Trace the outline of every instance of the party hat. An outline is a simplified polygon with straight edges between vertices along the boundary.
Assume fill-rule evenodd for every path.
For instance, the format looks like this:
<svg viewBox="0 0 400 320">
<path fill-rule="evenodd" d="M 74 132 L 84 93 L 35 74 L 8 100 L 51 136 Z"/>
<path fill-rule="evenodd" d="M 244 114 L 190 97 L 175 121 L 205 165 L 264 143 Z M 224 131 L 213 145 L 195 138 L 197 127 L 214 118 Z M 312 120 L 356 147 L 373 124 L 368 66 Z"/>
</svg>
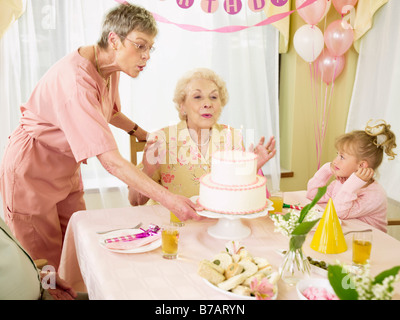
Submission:
<svg viewBox="0 0 400 320">
<path fill-rule="evenodd" d="M 330 198 L 326 207 L 323 215 L 320 221 L 316 230 L 313 238 L 310 245 L 313 250 L 326 254 L 336 254 L 344 252 L 347 250 L 347 247 L 341 227 L 332 199 Z"/>
</svg>

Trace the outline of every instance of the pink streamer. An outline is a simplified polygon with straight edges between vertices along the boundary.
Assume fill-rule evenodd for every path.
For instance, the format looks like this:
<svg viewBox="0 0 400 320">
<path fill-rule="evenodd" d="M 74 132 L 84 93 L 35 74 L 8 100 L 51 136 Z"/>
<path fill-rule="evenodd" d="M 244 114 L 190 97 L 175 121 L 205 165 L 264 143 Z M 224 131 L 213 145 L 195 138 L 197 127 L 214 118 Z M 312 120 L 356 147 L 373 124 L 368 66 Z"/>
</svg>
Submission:
<svg viewBox="0 0 400 320">
<path fill-rule="evenodd" d="M 186 24 L 181 24 L 173 22 L 167 19 L 166 18 L 155 13 L 152 13 L 154 17 L 157 22 L 165 23 L 174 25 L 182 29 L 193 32 L 210 32 L 227 33 L 231 33 L 254 27 L 264 26 L 278 21 L 287 17 L 297 10 L 292 10 L 287 12 L 281 13 L 271 16 L 264 20 L 252 26 L 227 26 L 214 29 L 209 29 L 199 26 L 192 25 Z M 306 0 L 300 7 L 296 9 L 299 10 L 313 3 L 318 0 Z M 113 0 L 122 4 L 126 4 L 129 2 L 122 0 Z"/>
<path fill-rule="evenodd" d="M 155 13 L 153 15 L 156 21 L 159 22 L 170 24 L 174 25 L 182 29 L 193 32 L 208 32 L 227 33 L 231 33 L 239 31 L 253 27 L 264 26 L 273 23 L 282 19 L 290 15 L 295 10 L 288 12 L 272 16 L 258 23 L 253 26 L 241 26 L 237 25 L 231 26 L 227 26 L 214 29 L 209 29 L 199 26 L 192 25 L 186 24 L 181 24 L 169 21 L 169 20 Z"/>
</svg>

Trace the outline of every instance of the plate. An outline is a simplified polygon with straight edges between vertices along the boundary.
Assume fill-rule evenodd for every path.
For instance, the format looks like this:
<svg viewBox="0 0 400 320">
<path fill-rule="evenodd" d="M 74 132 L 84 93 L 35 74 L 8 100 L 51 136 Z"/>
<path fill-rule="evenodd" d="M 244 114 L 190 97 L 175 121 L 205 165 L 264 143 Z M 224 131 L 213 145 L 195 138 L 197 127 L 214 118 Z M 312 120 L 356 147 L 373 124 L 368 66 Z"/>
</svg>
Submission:
<svg viewBox="0 0 400 320">
<path fill-rule="evenodd" d="M 202 279 L 208 286 L 217 291 L 230 297 L 234 299 L 247 300 L 256 300 L 256 297 L 254 296 L 246 296 L 233 293 L 229 291 L 224 290 L 214 285 L 207 280 L 203 278 Z M 270 299 L 272 300 L 276 300 L 278 293 L 278 287 L 279 286 L 275 285 L 275 295 Z"/>
<path fill-rule="evenodd" d="M 243 225 L 241 219 L 253 219 L 261 217 L 266 216 L 271 209 L 272 211 L 272 202 L 267 198 L 267 207 L 262 211 L 256 213 L 250 214 L 238 214 L 234 215 L 219 213 L 214 212 L 206 210 L 196 212 L 201 216 L 211 218 L 218 219 L 217 223 L 207 229 L 209 235 L 215 238 L 221 239 L 234 240 L 239 240 L 243 239 L 247 237 L 251 234 L 251 230 L 248 226 Z M 199 196 L 192 196 L 190 201 L 196 202 Z"/>
<path fill-rule="evenodd" d="M 99 242 L 100 246 L 101 246 L 107 250 L 112 252 L 129 254 L 130 253 L 141 253 L 151 251 L 160 247 L 161 245 L 161 237 L 160 239 L 143 246 L 136 248 L 125 250 L 112 249 L 107 247 L 105 243 L 105 240 L 110 238 L 117 237 L 130 234 L 135 234 L 143 232 L 143 230 L 139 229 L 124 229 L 116 231 L 110 232 L 99 237 Z"/>
</svg>

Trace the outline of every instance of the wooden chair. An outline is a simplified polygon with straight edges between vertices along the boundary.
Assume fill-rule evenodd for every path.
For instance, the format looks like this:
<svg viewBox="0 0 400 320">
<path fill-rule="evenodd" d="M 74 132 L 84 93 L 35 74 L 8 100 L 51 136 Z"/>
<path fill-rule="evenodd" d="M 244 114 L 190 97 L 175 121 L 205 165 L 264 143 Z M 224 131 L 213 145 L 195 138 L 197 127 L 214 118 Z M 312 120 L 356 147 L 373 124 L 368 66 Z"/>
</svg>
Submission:
<svg viewBox="0 0 400 320">
<path fill-rule="evenodd" d="M 400 220 L 396 219 L 389 219 L 388 222 L 388 226 L 400 225 Z"/>
<path fill-rule="evenodd" d="M 131 158 L 131 162 L 135 165 L 137 165 L 137 153 L 139 152 L 143 152 L 146 142 L 147 141 L 143 140 L 138 141 L 136 137 L 132 135 L 130 137 L 130 146 Z"/>
<path fill-rule="evenodd" d="M 400 224 L 400 202 L 391 198 L 388 198 L 388 213 L 387 211 L 388 226 L 399 226 Z"/>
</svg>

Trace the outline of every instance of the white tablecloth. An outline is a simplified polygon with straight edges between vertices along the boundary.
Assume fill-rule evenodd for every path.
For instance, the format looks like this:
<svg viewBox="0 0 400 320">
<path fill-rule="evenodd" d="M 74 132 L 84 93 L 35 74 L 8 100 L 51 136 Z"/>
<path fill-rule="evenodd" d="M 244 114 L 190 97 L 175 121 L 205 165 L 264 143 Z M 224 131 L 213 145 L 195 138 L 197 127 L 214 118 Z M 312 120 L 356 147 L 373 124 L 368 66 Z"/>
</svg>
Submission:
<svg viewBox="0 0 400 320">
<path fill-rule="evenodd" d="M 100 245 L 98 231 L 121 227 L 132 227 L 141 221 L 146 228 L 151 222 L 160 225 L 169 221 L 169 211 L 163 207 L 158 205 L 83 211 L 77 212 L 72 216 L 66 234 L 59 272 L 61 276 L 78 291 L 88 291 L 90 299 L 117 299 L 198 300 L 208 299 L 213 300 L 231 299 L 230 297 L 209 287 L 197 273 L 199 261 L 203 259 L 210 259 L 216 254 L 224 249 L 228 240 L 211 237 L 206 230 L 216 224 L 216 219 L 205 218 L 201 221 L 189 221 L 180 229 L 179 256 L 177 260 L 167 260 L 162 258 L 161 247 L 146 253 L 124 254 L 111 252 Z M 266 216 L 255 219 L 243 219 L 242 223 L 251 228 L 251 235 L 240 241 L 254 256 L 266 257 L 277 271 L 283 257 L 276 251 L 288 248 L 288 239 L 274 230 L 273 222 Z M 357 220 L 346 220 L 341 223 L 343 231 L 373 228 L 373 244 L 371 256 L 371 273 L 376 274 L 395 265 L 400 265 L 400 242 L 392 237 Z M 326 255 L 315 251 L 308 246 L 314 233 L 310 233 L 303 247 L 306 254 L 316 259 L 332 262 L 339 260 L 344 263 L 351 263 L 351 235 L 345 236 L 349 250 L 341 254 Z M 288 286 L 280 279 L 278 285 L 278 299 L 298 299 L 295 287 Z M 285 193 L 285 203 L 305 205 L 306 201 L 304 192 Z M 399 298 L 399 288 L 397 284 L 395 298 Z M 315 278 L 321 276 L 314 273 Z"/>
</svg>

